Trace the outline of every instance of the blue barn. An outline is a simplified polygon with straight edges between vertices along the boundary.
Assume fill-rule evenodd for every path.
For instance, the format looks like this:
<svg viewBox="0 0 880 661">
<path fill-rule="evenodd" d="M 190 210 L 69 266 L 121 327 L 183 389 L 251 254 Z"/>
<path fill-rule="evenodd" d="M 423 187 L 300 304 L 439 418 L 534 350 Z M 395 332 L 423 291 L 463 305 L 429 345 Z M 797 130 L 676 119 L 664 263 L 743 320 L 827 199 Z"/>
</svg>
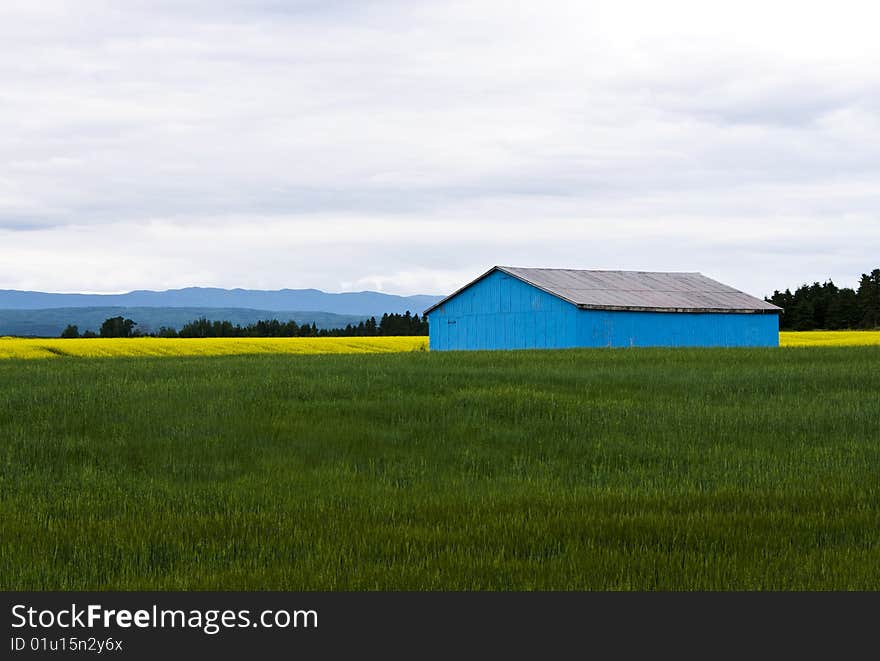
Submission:
<svg viewBox="0 0 880 661">
<path fill-rule="evenodd" d="M 697 273 L 635 272 L 503 267 L 495 267 L 425 311 L 429 321 L 430 350 L 526 349 L 535 348 L 681 346 L 778 346 L 778 307 Z"/>
</svg>

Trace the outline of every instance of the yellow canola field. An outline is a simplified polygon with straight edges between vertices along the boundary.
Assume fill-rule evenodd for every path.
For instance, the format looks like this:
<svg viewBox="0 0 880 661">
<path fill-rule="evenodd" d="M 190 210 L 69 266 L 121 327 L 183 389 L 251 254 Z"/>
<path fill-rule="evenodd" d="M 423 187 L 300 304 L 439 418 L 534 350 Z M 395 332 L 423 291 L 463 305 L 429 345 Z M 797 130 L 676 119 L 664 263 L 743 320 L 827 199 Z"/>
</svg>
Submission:
<svg viewBox="0 0 880 661">
<path fill-rule="evenodd" d="M 428 337 L 371 337 L 291 338 L 152 338 L 112 339 L 103 338 L 81 339 L 48 339 L 0 338 L 0 358 L 103 357 L 182 356 L 214 356 L 240 354 L 327 354 L 350 353 L 381 353 L 419 351 L 427 350 Z"/>
<path fill-rule="evenodd" d="M 880 331 L 808 331 L 800 332 L 782 331 L 780 335 L 780 345 L 786 347 L 833 346 L 851 346 L 880 345 Z"/>
<path fill-rule="evenodd" d="M 322 354 L 345 353 L 380 353 L 422 351 L 428 350 L 428 337 L 417 337 L 271 338 L 219 338 L 181 339 L 177 338 L 87 339 L 48 339 L 0 338 L 0 358 L 104 357 L 149 356 L 213 356 L 243 354 Z M 780 332 L 780 346 L 788 347 L 880 345 L 880 331 L 811 331 L 807 332 Z"/>
</svg>

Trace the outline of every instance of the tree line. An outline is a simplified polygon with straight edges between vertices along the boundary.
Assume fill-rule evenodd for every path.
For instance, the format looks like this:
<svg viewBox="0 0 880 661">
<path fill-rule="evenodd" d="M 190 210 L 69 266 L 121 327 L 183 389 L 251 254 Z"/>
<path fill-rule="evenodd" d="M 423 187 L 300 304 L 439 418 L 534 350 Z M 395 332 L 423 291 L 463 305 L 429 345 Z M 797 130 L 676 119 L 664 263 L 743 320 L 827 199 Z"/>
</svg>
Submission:
<svg viewBox="0 0 880 661">
<path fill-rule="evenodd" d="M 298 324 L 294 321 L 280 321 L 276 319 L 261 320 L 244 326 L 225 320 L 211 320 L 200 318 L 187 323 L 179 330 L 163 326 L 154 332 L 146 333 L 139 330 L 135 321 L 119 316 L 106 319 L 102 324 L 98 334 L 88 330 L 81 334 L 76 325 L 68 325 L 60 336 L 64 338 L 86 338 L 91 337 L 114 338 L 140 337 L 191 338 L 223 337 L 340 337 L 399 336 L 428 335 L 428 320 L 408 311 L 403 314 L 384 314 L 378 322 L 374 317 L 340 328 L 320 329 L 313 323 Z"/>
<path fill-rule="evenodd" d="M 780 323 L 781 329 L 798 331 L 811 330 L 880 329 L 880 269 L 875 269 L 869 274 L 862 274 L 857 289 L 837 287 L 830 279 L 822 284 L 815 282 L 810 285 L 804 284 L 792 293 L 788 288 L 784 292 L 776 291 L 764 300 L 783 308 Z"/>
</svg>

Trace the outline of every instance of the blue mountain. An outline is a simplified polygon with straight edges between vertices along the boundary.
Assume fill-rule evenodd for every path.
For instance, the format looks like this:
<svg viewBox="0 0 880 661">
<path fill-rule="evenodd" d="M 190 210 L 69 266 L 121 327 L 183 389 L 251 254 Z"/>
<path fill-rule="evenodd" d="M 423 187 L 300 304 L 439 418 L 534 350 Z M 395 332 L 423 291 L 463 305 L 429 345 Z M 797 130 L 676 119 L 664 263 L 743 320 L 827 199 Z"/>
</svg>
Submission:
<svg viewBox="0 0 880 661">
<path fill-rule="evenodd" d="M 28 309 L 0 309 L 0 336 L 45 337 L 58 337 L 68 324 L 76 325 L 81 333 L 87 331 L 98 332 L 104 320 L 111 317 L 120 316 L 134 320 L 138 332 L 153 333 L 164 327 L 180 330 L 186 323 L 202 318 L 212 321 L 229 321 L 234 324 L 245 326 L 261 320 L 274 319 L 284 322 L 292 320 L 299 324 L 314 324 L 319 328 L 342 328 L 349 324 L 355 325 L 367 318 L 363 315 L 344 315 L 315 311 L 271 311 L 240 308 L 134 307 L 76 307 L 72 308 Z"/>
<path fill-rule="evenodd" d="M 191 287 L 164 291 L 139 290 L 121 294 L 73 294 L 10 290 L 0 290 L 0 309 L 13 310 L 41 310 L 57 308 L 112 307 L 138 308 L 149 307 L 176 308 L 246 308 L 251 310 L 317 312 L 364 317 L 380 316 L 384 313 L 420 313 L 443 297 L 427 295 L 399 296 L 370 291 L 337 293 L 329 293 L 314 289 L 254 290 Z"/>
</svg>

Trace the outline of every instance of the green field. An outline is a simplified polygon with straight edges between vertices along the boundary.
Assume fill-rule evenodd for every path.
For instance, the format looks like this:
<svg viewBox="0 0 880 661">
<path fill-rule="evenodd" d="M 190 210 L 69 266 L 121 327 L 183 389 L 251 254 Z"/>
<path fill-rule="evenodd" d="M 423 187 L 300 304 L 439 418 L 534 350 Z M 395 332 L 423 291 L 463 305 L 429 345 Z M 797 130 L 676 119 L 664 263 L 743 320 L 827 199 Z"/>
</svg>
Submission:
<svg viewBox="0 0 880 661">
<path fill-rule="evenodd" d="M 220 357 L 0 360 L 0 589 L 880 589 L 880 346 L 796 349 L 643 349 L 353 355 L 252 355 Z"/>
</svg>

